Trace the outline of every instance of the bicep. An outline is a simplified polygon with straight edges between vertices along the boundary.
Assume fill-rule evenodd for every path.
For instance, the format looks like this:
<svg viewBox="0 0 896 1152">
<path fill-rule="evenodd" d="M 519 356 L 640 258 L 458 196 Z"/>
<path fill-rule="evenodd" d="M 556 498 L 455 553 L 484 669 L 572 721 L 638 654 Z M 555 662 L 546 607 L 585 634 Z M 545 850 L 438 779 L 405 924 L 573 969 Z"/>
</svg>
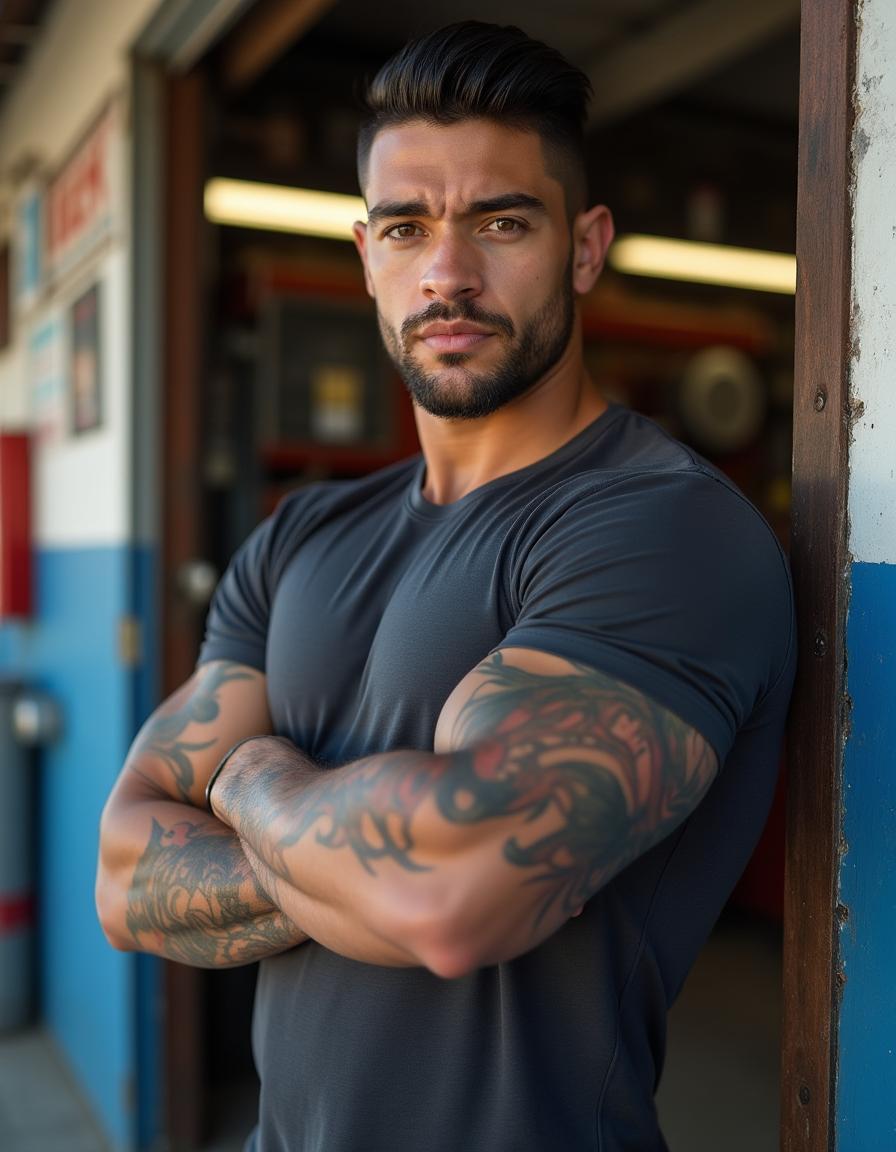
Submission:
<svg viewBox="0 0 896 1152">
<path fill-rule="evenodd" d="M 268 706 L 265 675 L 255 668 L 232 661 L 216 660 L 200 666 L 191 677 L 156 709 L 144 724 L 131 746 L 113 795 L 124 793 L 130 796 L 162 797 L 203 807 L 206 784 L 219 759 L 235 743 L 246 736 L 270 734 L 272 725 Z"/>
<path fill-rule="evenodd" d="M 493 821 L 501 830 L 500 897 L 506 899 L 517 893 L 535 932 L 534 943 L 556 928 L 623 867 L 673 831 L 699 804 L 717 772 L 717 756 L 702 735 L 687 723 L 634 688 L 585 665 L 529 649 L 509 648 L 493 653 L 466 677 L 447 700 L 438 724 L 435 751 L 468 754 L 458 760 L 468 766 L 454 783 L 455 796 L 446 803 L 453 820 Z"/>
</svg>

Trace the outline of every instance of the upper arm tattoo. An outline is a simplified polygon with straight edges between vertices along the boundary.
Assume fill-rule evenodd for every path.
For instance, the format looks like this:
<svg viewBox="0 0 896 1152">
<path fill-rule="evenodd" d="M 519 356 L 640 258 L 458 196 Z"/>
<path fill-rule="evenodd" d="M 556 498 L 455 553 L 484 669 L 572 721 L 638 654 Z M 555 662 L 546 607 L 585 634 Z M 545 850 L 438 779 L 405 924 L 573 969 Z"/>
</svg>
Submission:
<svg viewBox="0 0 896 1152">
<path fill-rule="evenodd" d="M 511 836 L 504 845 L 505 860 L 530 872 L 527 882 L 541 886 L 543 894 L 536 923 L 556 904 L 571 915 L 617 871 L 672 831 L 696 807 L 716 775 L 716 756 L 703 737 L 685 722 L 638 691 L 591 668 L 568 660 L 569 674 L 545 676 L 511 665 L 498 651 L 480 666 L 484 678 L 458 715 L 452 742 L 472 752 L 440 786 L 439 804 L 444 817 L 459 824 L 518 813 L 529 823 L 546 814 L 554 816 L 548 832 L 534 839 Z"/>
<path fill-rule="evenodd" d="M 404 749 L 372 756 L 335 771 L 319 773 L 312 788 L 299 790 L 290 812 L 289 829 L 273 847 L 278 856 L 313 829 L 317 844 L 334 849 L 349 848 L 368 873 L 375 874 L 377 862 L 391 860 L 408 870 L 427 870 L 414 843 L 414 817 L 425 801 L 432 801 L 445 823 L 466 826 L 517 816 L 516 830 L 501 844 L 504 861 L 521 870 L 521 883 L 537 886 L 535 930 L 549 911 L 572 914 L 625 865 L 670 833 L 696 807 L 711 783 L 717 769 L 716 755 L 703 737 L 681 719 L 634 689 L 584 665 L 564 660 L 564 674 L 536 674 L 513 664 L 497 651 L 477 668 L 478 685 L 457 716 L 451 745 L 456 751 L 434 758 Z M 296 769 L 294 758 L 265 760 L 265 778 L 288 784 Z"/>
<path fill-rule="evenodd" d="M 220 689 L 225 683 L 242 680 L 250 680 L 259 674 L 237 663 L 223 661 L 208 665 L 207 671 L 186 689 L 176 693 L 162 705 L 144 727 L 135 746 L 135 751 L 155 757 L 169 769 L 178 798 L 190 803 L 197 779 L 191 755 L 207 750 L 215 744 L 217 737 L 212 736 L 209 740 L 189 741 L 183 740 L 183 733 L 190 724 L 210 724 L 218 720 L 220 715 Z M 132 769 L 139 775 L 146 777 L 137 765 Z"/>
</svg>

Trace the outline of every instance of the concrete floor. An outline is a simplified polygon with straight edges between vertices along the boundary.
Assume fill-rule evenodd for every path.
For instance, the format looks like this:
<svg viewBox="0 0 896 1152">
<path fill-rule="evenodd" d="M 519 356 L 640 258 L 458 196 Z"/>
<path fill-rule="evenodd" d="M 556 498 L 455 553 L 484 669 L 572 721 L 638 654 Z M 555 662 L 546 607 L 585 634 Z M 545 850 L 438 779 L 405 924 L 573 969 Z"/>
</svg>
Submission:
<svg viewBox="0 0 896 1152">
<path fill-rule="evenodd" d="M 763 921 L 729 914 L 717 926 L 670 1015 L 667 1063 L 657 1102 L 670 1152 L 773 1152 L 778 1146 L 778 1116 L 781 956 L 779 928 Z M 0 1149 L 4 1152 L 110 1152 L 49 1036 L 37 1030 L 0 1038 Z M 222 1093 L 221 1123 L 215 1140 L 201 1152 L 241 1152 L 243 1138 L 251 1126 L 255 1104 L 255 1086 L 244 1085 Z"/>
<path fill-rule="evenodd" d="M 51 1038 L 42 1031 L 35 1030 L 11 1034 L 0 1039 L 0 1148 L 5 1152 L 107 1152 L 107 1147 Z"/>
<path fill-rule="evenodd" d="M 782 964 L 780 927 L 763 920 L 728 914 L 720 921 L 691 972 L 680 997 L 670 1012 L 666 1065 L 658 1094 L 658 1107 L 662 1127 L 671 1152 L 776 1152 L 779 1146 L 779 1112 Z"/>
</svg>

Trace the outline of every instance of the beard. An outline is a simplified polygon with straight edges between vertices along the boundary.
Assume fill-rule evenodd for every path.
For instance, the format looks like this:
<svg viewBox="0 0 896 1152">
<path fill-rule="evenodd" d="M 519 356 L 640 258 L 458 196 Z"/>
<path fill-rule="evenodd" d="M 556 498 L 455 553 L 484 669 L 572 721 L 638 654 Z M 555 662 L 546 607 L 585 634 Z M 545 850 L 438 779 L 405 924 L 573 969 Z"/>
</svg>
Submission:
<svg viewBox="0 0 896 1152">
<path fill-rule="evenodd" d="M 572 283 L 572 258 L 565 269 L 560 296 L 549 299 L 522 327 L 519 334 L 509 317 L 481 309 L 472 301 L 462 298 L 452 306 L 438 302 L 404 320 L 399 334 L 378 311 L 379 327 L 387 352 L 395 365 L 414 403 L 437 418 L 474 419 L 489 415 L 526 393 L 559 361 L 571 339 L 574 323 L 574 295 Z M 448 380 L 442 378 L 443 374 L 427 372 L 411 352 L 411 341 L 415 332 L 431 322 L 466 320 L 494 330 L 504 336 L 508 343 L 507 351 L 499 364 L 489 372 L 477 373 L 466 367 L 471 355 L 465 351 L 438 354 L 438 363 L 450 371 Z"/>
</svg>

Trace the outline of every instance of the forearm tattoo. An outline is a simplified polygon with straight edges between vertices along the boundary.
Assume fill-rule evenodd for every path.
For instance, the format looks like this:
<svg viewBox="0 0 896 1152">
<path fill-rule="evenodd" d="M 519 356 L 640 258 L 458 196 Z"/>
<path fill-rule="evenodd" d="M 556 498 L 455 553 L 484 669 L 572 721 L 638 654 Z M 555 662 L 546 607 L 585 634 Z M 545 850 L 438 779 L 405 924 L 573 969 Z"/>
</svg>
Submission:
<svg viewBox="0 0 896 1152">
<path fill-rule="evenodd" d="M 235 835 L 203 815 L 194 819 L 186 819 L 165 827 L 153 818 L 150 840 L 138 863 L 128 895 L 127 927 L 137 947 L 195 967 L 220 967 L 241 965 L 288 949 L 306 938 L 271 902 L 247 860 Z"/>
<path fill-rule="evenodd" d="M 187 742 L 181 736 L 190 724 L 210 724 L 218 720 L 220 713 L 219 693 L 222 686 L 230 681 L 249 680 L 258 675 L 240 664 L 223 662 L 211 664 L 198 681 L 175 695 L 158 711 L 141 732 L 134 751 L 156 758 L 170 770 L 175 787 L 181 799 L 187 802 L 194 802 L 195 773 L 191 757 L 195 753 L 205 751 L 215 743 L 215 737 L 202 741 Z M 137 761 L 132 769 L 136 774 L 143 775 Z"/>
<path fill-rule="evenodd" d="M 517 833 L 502 842 L 503 859 L 521 872 L 521 883 L 537 886 L 535 929 L 552 908 L 571 915 L 622 867 L 668 834 L 696 807 L 717 771 L 715 754 L 702 737 L 675 715 L 651 702 L 641 693 L 583 665 L 565 661 L 569 672 L 559 675 L 534 674 L 508 663 L 499 651 L 479 667 L 483 679 L 458 716 L 451 745 L 462 750 L 440 756 L 400 750 L 366 758 L 344 768 L 318 774 L 310 788 L 302 784 L 289 792 L 298 764 L 286 751 L 281 759 L 270 749 L 248 747 L 246 764 L 264 755 L 263 783 L 290 808 L 290 831 L 272 847 L 278 873 L 289 875 L 282 853 L 313 830 L 316 843 L 331 849 L 348 847 L 368 873 L 376 874 L 376 863 L 388 859 L 409 870 L 427 869 L 415 853 L 414 818 L 424 801 L 433 800 L 440 815 L 448 824 L 469 826 L 518 815 Z M 254 840 L 252 824 L 263 820 L 257 798 L 248 793 L 245 805 L 232 793 L 242 814 L 240 833 Z M 224 788 L 239 787 L 233 778 Z"/>
</svg>

